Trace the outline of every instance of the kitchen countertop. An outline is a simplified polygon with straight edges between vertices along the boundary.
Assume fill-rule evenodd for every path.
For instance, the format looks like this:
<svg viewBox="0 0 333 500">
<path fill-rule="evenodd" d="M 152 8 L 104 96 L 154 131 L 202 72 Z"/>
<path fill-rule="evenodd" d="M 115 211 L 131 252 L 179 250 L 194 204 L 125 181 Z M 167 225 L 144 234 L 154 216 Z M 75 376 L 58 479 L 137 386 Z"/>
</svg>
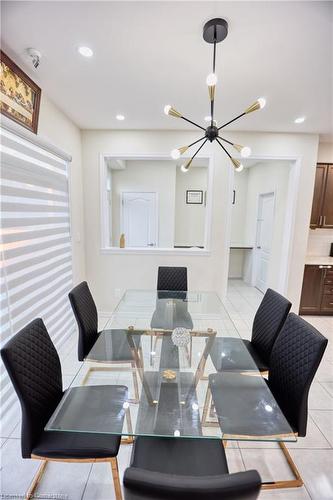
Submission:
<svg viewBox="0 0 333 500">
<path fill-rule="evenodd" d="M 333 268 L 333 257 L 327 256 L 321 256 L 311 255 L 307 255 L 305 259 L 305 264 L 308 265 L 332 265 Z"/>
</svg>

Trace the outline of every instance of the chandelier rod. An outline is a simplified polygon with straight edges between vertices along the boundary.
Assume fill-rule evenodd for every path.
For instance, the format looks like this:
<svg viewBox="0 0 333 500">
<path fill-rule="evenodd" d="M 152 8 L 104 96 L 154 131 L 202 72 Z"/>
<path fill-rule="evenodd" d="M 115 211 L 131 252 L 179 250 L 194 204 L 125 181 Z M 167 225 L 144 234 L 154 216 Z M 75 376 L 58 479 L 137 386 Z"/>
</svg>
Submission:
<svg viewBox="0 0 333 500">
<path fill-rule="evenodd" d="M 191 162 L 192 161 L 202 148 L 204 146 L 208 139 L 206 139 L 200 146 L 198 149 L 191 158 Z"/>
<path fill-rule="evenodd" d="M 187 118 L 183 116 L 181 116 L 182 119 L 192 124 L 201 129 L 205 131 L 206 129 L 203 127 L 194 122 Z"/>
<path fill-rule="evenodd" d="M 218 136 L 219 139 L 227 143 L 232 146 L 235 146 L 233 145 L 235 144 L 230 141 L 220 136 Z"/>
<path fill-rule="evenodd" d="M 213 74 L 215 74 L 216 58 L 216 38 L 217 40 L 216 25 L 214 28 L 214 39 L 213 58 Z M 213 96 L 213 98 L 211 101 L 211 126 L 213 126 L 214 116 L 214 104 L 215 96 Z"/>
<path fill-rule="evenodd" d="M 230 124 L 240 118 L 246 114 L 248 113 L 244 112 L 242 113 L 236 117 L 219 127 L 218 126 L 218 130 L 219 130 Z"/>
<path fill-rule="evenodd" d="M 204 136 L 199 139 L 188 145 L 187 148 L 189 148 L 199 142 L 203 140 L 204 138 L 205 140 L 205 136 Z"/>
<path fill-rule="evenodd" d="M 216 138 L 216 140 L 221 147 L 230 159 L 232 159 L 231 155 L 229 153 L 223 145 L 219 140 L 219 138 Z"/>
</svg>

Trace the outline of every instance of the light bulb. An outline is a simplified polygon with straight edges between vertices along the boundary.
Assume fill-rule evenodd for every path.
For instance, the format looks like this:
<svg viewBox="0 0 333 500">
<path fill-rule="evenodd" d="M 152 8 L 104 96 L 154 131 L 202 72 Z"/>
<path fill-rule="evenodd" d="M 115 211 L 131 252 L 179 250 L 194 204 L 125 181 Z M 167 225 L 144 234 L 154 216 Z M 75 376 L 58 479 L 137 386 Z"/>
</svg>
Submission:
<svg viewBox="0 0 333 500">
<path fill-rule="evenodd" d="M 207 76 L 206 80 L 206 84 L 209 86 L 215 86 L 217 82 L 217 75 L 215 73 L 211 73 Z"/>
<path fill-rule="evenodd" d="M 187 166 L 184 164 L 182 165 L 181 166 L 181 171 L 185 173 L 188 172 L 189 168 L 189 166 Z"/>
<path fill-rule="evenodd" d="M 242 157 L 246 158 L 250 156 L 251 154 L 251 148 L 247 146 L 246 146 L 242 147 L 242 148 L 240 152 Z"/>
<path fill-rule="evenodd" d="M 93 55 L 93 50 L 90 48 L 86 46 L 80 46 L 78 49 L 78 51 L 82 56 L 87 57 L 92 57 Z"/>
<path fill-rule="evenodd" d="M 257 98 L 259 99 L 257 100 L 259 104 L 260 108 L 260 109 L 264 108 L 266 104 L 266 99 L 262 97 L 261 98 Z"/>
<path fill-rule="evenodd" d="M 300 124 L 304 122 L 306 118 L 305 116 L 301 116 L 303 117 L 299 117 L 294 120 L 295 125 L 296 124 Z"/>
<path fill-rule="evenodd" d="M 173 149 L 171 152 L 171 157 L 175 160 L 179 159 L 181 155 L 181 154 L 179 150 L 180 149 Z"/>
<path fill-rule="evenodd" d="M 172 106 L 170 105 L 166 105 L 164 108 L 164 112 L 167 116 L 168 115 L 170 110 Z"/>
<path fill-rule="evenodd" d="M 236 172 L 240 172 L 242 171 L 244 167 L 242 163 L 239 163 L 241 164 L 237 167 L 235 169 Z"/>
</svg>

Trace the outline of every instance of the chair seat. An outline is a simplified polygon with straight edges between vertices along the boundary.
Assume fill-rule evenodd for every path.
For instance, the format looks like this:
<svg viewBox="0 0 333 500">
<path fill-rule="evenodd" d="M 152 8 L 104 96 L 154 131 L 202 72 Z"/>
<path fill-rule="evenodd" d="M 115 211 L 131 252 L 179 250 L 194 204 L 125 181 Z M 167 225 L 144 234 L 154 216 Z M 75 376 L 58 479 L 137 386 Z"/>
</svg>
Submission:
<svg viewBox="0 0 333 500">
<path fill-rule="evenodd" d="M 113 330 L 104 330 L 99 332 L 97 340 L 86 357 L 86 359 L 102 362 L 120 362 L 129 363 L 134 361 L 128 341 L 127 336 L 129 332 L 125 329 L 117 329 Z M 133 340 L 137 349 L 140 345 L 141 335 L 133 335 Z"/>
<path fill-rule="evenodd" d="M 210 355 L 216 371 L 243 370 L 252 370 L 257 367 L 260 371 L 267 371 L 269 366 L 262 360 L 250 341 L 242 339 L 230 337 L 221 337 L 219 338 L 215 338 L 213 346 L 211 350 Z M 252 357 L 249 359 L 248 353 Z"/>
<path fill-rule="evenodd" d="M 117 455 L 120 445 L 121 437 L 117 435 L 111 435 L 91 433 L 52 431 L 44 431 L 41 435 L 36 446 L 32 449 L 32 454 L 44 457 L 58 459 L 67 459 L 104 458 L 113 457 Z"/>
<path fill-rule="evenodd" d="M 133 453 L 133 461 L 131 466 L 152 471 L 164 473 L 168 474 L 196 476 L 219 475 L 228 473 L 228 469 L 227 462 L 223 445 L 219 439 L 211 439 L 169 438 L 147 437 L 138 437 L 135 441 Z"/>
</svg>

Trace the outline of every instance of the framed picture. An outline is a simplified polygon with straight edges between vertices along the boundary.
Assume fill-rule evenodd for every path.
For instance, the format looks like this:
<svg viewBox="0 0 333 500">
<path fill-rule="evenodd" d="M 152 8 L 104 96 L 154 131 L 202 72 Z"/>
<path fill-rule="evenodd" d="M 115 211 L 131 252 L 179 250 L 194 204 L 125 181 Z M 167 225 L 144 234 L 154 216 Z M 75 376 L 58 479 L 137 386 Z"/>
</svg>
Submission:
<svg viewBox="0 0 333 500">
<path fill-rule="evenodd" d="M 1 72 L 0 76 L 1 78 L 0 111 L 4 115 L 28 129 L 37 134 L 40 102 L 41 94 L 41 90 L 9 57 L 1 51 L 1 64 L 0 68 Z"/>
<path fill-rule="evenodd" d="M 186 193 L 186 204 L 203 204 L 203 191 L 201 190 L 187 190 Z"/>
</svg>

